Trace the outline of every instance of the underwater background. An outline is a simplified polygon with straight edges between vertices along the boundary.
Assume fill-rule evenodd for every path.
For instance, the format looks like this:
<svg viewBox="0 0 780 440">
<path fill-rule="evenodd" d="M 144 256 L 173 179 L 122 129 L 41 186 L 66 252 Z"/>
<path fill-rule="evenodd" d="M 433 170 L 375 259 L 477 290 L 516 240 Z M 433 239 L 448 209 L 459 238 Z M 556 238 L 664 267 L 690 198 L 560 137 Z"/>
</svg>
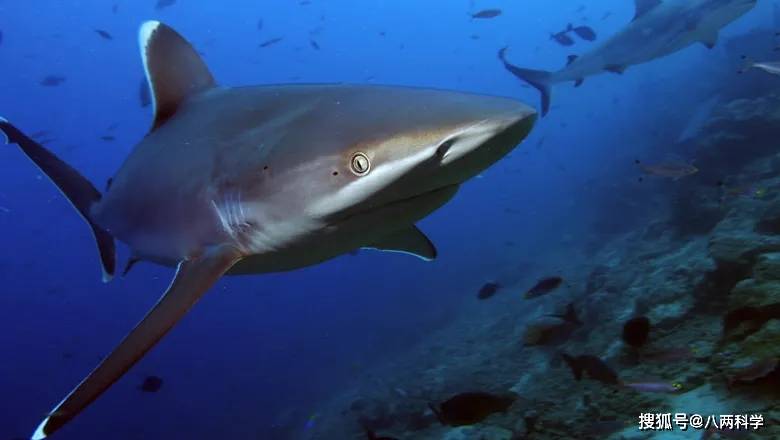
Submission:
<svg viewBox="0 0 780 440">
<path fill-rule="evenodd" d="M 510 439 L 699 438 L 703 432 L 639 432 L 638 415 L 645 412 L 762 413 L 767 426 L 743 438 L 780 438 L 780 369 L 743 381 L 733 379 L 741 368 L 780 357 L 780 315 L 765 315 L 780 297 L 780 77 L 755 70 L 741 73 L 743 54 L 759 60 L 779 59 L 777 2 L 766 0 L 723 31 L 714 50 L 698 45 L 618 74 L 590 77 L 581 87 L 557 86 L 552 110 L 514 152 L 463 187 L 454 200 L 418 225 L 438 247 L 439 257 L 429 264 L 403 255 L 364 251 L 301 270 L 260 276 L 224 278 L 167 337 L 89 409 L 54 437 L 64 439 L 362 439 L 365 426 L 381 435 L 401 439 Z M 571 53 L 583 53 L 624 26 L 634 14 L 634 2 L 619 0 L 331 1 L 210 1 L 0 0 L 0 111 L 101 187 L 151 126 L 151 108 L 141 106 L 138 87 L 143 75 L 136 34 L 141 22 L 156 18 L 176 28 L 200 51 L 221 85 L 342 82 L 423 86 L 514 97 L 536 106 L 539 94 L 506 72 L 495 53 L 509 45 L 513 62 L 536 68 L 559 69 Z M 47 411 L 121 339 L 167 287 L 172 270 L 141 262 L 128 276 L 103 285 L 90 232 L 61 195 L 15 147 L 0 147 L 0 397 L 0 440 L 26 438 Z M 471 389 L 519 395 L 510 409 L 469 427 L 443 427 L 428 406 Z M 612 388 L 592 380 L 576 381 L 559 354 L 592 355 L 606 360 L 622 377 L 657 378 L 682 386 L 671 395 Z M 561 313 L 571 302 L 581 323 L 569 336 L 550 344 L 535 339 L 546 315 Z M 694 164 L 698 173 L 680 178 L 646 176 L 637 164 L 671 159 Z M 625 321 L 643 315 L 652 323 L 647 349 L 628 347 L 621 335 Z M 563 47 L 549 37 L 570 23 L 589 25 L 599 40 Z M 539 279 L 559 275 L 565 282 L 555 292 L 529 300 L 522 297 Z M 487 282 L 501 286 L 493 299 L 479 300 L 477 294 Z M 144 392 L 142 385 L 149 375 L 164 380 L 157 392 Z M 502 9 L 498 17 L 475 20 L 473 13 L 489 8 Z M 750 315 L 726 331 L 736 309 Z"/>
</svg>

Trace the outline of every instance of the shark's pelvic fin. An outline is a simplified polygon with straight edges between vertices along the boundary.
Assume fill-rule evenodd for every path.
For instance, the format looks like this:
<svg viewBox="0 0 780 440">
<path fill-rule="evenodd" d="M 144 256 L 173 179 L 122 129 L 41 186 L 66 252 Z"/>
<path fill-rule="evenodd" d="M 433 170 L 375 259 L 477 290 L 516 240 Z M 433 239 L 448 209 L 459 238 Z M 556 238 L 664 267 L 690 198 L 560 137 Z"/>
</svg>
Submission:
<svg viewBox="0 0 780 440">
<path fill-rule="evenodd" d="M 103 271 L 103 280 L 107 282 L 113 277 L 116 263 L 114 238 L 92 221 L 90 212 L 93 205 L 101 199 L 101 194 L 93 185 L 76 170 L 49 151 L 44 147 L 30 138 L 5 119 L 0 118 L 0 131 L 5 135 L 6 143 L 16 143 L 24 153 L 57 187 L 90 226 L 96 241 Z"/>
<path fill-rule="evenodd" d="M 635 4 L 635 15 L 633 20 L 636 20 L 654 8 L 662 3 L 662 0 L 634 0 Z"/>
<path fill-rule="evenodd" d="M 605 70 L 609 72 L 619 74 L 623 74 L 625 71 L 627 67 L 623 65 L 607 65 L 606 67 L 605 65 Z"/>
<path fill-rule="evenodd" d="M 506 56 L 507 46 L 498 51 L 498 56 L 508 71 L 537 89 L 541 93 L 542 105 L 542 115 L 544 116 L 549 112 L 551 99 L 551 83 L 552 73 L 546 71 L 520 68 L 508 62 Z"/>
<path fill-rule="evenodd" d="M 32 440 L 40 440 L 52 434 L 77 415 L 123 375 L 179 321 L 212 285 L 240 259 L 239 251 L 229 246 L 221 246 L 207 252 L 200 257 L 181 262 L 172 283 L 155 306 L 146 316 L 124 339 L 49 415 L 39 426 L 33 435 Z"/>
<path fill-rule="evenodd" d="M 719 38 L 719 34 L 717 30 L 715 31 L 703 33 L 699 38 L 699 41 L 703 44 L 709 49 L 711 49 L 715 47 Z"/>
<path fill-rule="evenodd" d="M 427 236 L 415 226 L 397 231 L 366 247 L 370 249 L 375 249 L 384 251 L 399 252 L 413 255 L 418 257 L 427 261 L 431 261 L 435 259 L 437 255 L 437 251 L 433 243 L 429 240 Z"/>
<path fill-rule="evenodd" d="M 152 130 L 157 129 L 173 116 L 181 104 L 192 96 L 216 86 L 216 83 L 208 68 L 199 55 L 187 40 L 170 27 L 157 21 L 148 21 L 143 24 L 139 33 L 139 41 L 143 63 L 151 92 L 154 109 L 154 119 Z"/>
</svg>

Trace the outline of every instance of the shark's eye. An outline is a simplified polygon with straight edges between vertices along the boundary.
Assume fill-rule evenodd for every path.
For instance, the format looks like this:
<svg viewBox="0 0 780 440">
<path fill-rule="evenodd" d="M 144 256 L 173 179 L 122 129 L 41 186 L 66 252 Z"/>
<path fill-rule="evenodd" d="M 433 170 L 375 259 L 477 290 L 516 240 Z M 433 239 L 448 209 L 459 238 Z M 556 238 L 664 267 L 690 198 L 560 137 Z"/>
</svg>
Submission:
<svg viewBox="0 0 780 440">
<path fill-rule="evenodd" d="M 362 176 L 366 175 L 370 170 L 371 165 L 369 159 L 366 154 L 360 152 L 356 152 L 352 157 L 350 163 L 350 167 L 352 171 L 355 175 Z"/>
</svg>

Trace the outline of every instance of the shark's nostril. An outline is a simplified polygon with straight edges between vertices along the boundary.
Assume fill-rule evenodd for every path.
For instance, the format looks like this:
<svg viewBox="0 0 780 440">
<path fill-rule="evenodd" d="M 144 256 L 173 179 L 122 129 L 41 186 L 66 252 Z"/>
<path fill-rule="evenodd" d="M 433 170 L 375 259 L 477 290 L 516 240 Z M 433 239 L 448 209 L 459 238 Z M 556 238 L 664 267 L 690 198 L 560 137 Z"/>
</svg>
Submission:
<svg viewBox="0 0 780 440">
<path fill-rule="evenodd" d="M 455 139 L 448 139 L 440 145 L 439 146 L 436 151 L 436 154 L 440 159 L 444 158 L 446 154 L 454 144 L 455 143 Z"/>
</svg>

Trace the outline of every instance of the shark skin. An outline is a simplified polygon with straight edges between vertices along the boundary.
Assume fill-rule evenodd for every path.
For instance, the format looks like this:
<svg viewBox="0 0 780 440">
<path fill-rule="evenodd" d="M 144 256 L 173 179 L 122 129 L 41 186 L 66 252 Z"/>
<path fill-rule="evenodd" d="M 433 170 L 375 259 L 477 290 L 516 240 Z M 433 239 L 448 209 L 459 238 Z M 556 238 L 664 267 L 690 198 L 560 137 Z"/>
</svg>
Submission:
<svg viewBox="0 0 780 440">
<path fill-rule="evenodd" d="M 44 439 L 63 427 L 102 394 L 150 350 L 224 274 L 254 274 L 291 270 L 316 264 L 361 247 L 410 254 L 429 260 L 436 257 L 436 247 L 414 224 L 448 202 L 462 184 L 505 156 L 528 135 L 536 119 L 535 110 L 512 99 L 448 91 L 403 87 L 348 85 L 286 85 L 221 88 L 191 45 L 172 28 L 152 20 L 140 28 L 140 47 L 155 110 L 151 132 L 137 145 L 111 180 L 104 195 L 79 173 L 5 119 L 0 118 L 0 132 L 8 143 L 16 144 L 60 190 L 93 230 L 107 281 L 115 271 L 115 238 L 125 243 L 133 253 L 129 262 L 146 261 L 177 268 L 175 276 L 160 300 L 114 350 L 48 414 L 32 435 L 32 440 Z"/>
<path fill-rule="evenodd" d="M 755 7 L 757 0 L 636 0 L 636 17 L 621 30 L 592 51 L 578 57 L 572 55 L 567 66 L 555 72 L 521 68 L 508 62 L 505 47 L 499 51 L 498 57 L 509 72 L 538 89 L 542 95 L 542 114 L 547 115 L 550 107 L 552 86 L 559 83 L 572 81 L 577 86 L 581 85 L 585 78 L 606 72 L 621 74 L 629 67 L 649 62 L 677 52 L 699 42 L 710 48 L 715 47 L 721 29 L 744 15 Z"/>
</svg>

